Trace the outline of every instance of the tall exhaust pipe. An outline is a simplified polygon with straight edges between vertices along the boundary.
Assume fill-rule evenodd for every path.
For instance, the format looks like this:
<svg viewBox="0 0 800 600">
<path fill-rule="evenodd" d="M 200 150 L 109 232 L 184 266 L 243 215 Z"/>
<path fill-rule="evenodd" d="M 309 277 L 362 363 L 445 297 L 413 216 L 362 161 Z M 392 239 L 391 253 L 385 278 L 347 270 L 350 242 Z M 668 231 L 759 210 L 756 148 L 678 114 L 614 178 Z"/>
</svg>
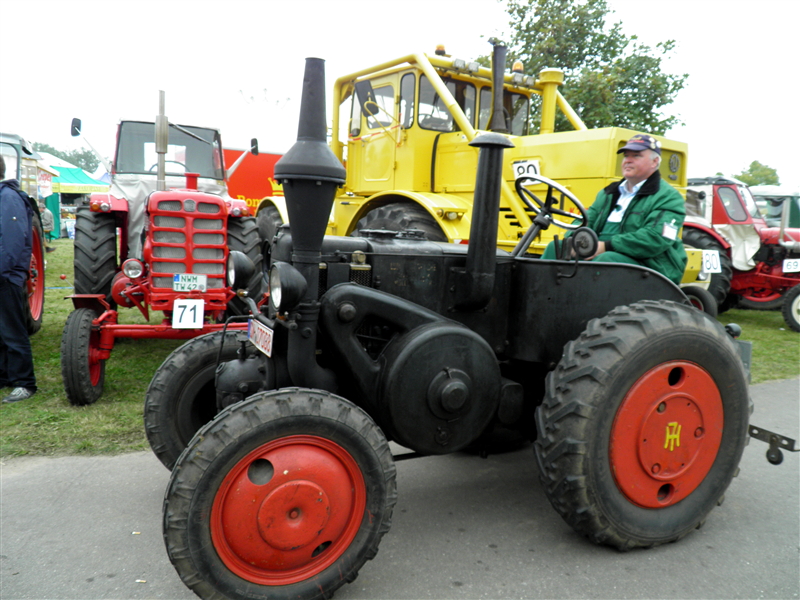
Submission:
<svg viewBox="0 0 800 600">
<path fill-rule="evenodd" d="M 326 134 L 326 114 L 324 60 L 317 58 L 306 58 L 297 140 L 290 150 L 277 162 L 274 169 L 275 179 L 283 185 L 293 244 L 292 264 L 307 280 L 307 292 L 298 309 L 297 328 L 289 331 L 287 363 L 290 375 L 295 385 L 333 391 L 337 388 L 334 373 L 319 366 L 316 361 L 316 333 L 320 306 L 317 300 L 321 246 L 337 189 L 345 182 L 345 169 L 327 145 Z"/>
</svg>

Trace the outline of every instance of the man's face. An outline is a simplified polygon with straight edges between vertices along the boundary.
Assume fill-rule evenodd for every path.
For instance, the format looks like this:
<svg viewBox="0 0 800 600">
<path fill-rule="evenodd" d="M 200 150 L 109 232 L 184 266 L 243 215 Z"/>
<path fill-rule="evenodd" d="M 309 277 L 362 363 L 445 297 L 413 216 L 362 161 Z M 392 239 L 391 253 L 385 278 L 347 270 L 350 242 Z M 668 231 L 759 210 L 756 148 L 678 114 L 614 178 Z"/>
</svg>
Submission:
<svg viewBox="0 0 800 600">
<path fill-rule="evenodd" d="M 657 170 L 657 159 L 650 150 L 645 150 L 639 151 L 625 150 L 622 165 L 622 173 L 624 178 L 629 182 L 635 185 L 646 179 Z"/>
</svg>

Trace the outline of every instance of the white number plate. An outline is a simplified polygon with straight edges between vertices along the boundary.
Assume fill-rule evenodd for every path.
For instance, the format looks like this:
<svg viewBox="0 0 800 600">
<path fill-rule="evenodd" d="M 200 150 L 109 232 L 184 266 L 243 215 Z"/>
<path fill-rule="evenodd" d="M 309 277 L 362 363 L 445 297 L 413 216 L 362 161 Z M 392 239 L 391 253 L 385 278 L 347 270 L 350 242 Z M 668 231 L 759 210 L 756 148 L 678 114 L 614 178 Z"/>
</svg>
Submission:
<svg viewBox="0 0 800 600">
<path fill-rule="evenodd" d="M 172 327 L 178 329 L 202 329 L 203 325 L 204 309 L 204 301 L 201 299 L 176 299 L 173 304 L 172 323 Z"/>
<path fill-rule="evenodd" d="M 518 179 L 522 177 L 541 174 L 539 162 L 538 160 L 528 160 L 524 161 L 513 162 L 514 178 Z"/>
<path fill-rule="evenodd" d="M 248 338 L 255 347 L 269 357 L 271 357 L 272 352 L 273 330 L 258 321 L 254 319 L 250 319 L 248 323 Z"/>
<path fill-rule="evenodd" d="M 719 256 L 719 252 L 716 250 L 703 250 L 702 265 L 702 272 L 707 274 L 714 273 L 721 273 L 722 271 Z"/>
<path fill-rule="evenodd" d="M 182 273 L 184 274 L 175 274 L 173 277 L 173 290 L 177 292 L 185 292 L 196 291 L 205 292 L 207 288 L 207 276 L 205 275 Z"/>
<path fill-rule="evenodd" d="M 800 259 L 796 258 L 791 259 L 785 259 L 783 262 L 783 266 L 782 268 L 784 273 L 796 272 L 800 272 Z"/>
</svg>

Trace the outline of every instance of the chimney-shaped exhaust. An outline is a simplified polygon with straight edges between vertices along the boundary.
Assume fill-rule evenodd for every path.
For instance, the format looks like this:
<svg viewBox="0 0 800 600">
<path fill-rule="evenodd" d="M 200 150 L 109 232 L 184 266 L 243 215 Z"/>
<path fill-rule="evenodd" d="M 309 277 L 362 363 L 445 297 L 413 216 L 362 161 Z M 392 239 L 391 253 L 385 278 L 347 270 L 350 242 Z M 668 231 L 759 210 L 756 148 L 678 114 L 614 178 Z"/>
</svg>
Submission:
<svg viewBox="0 0 800 600">
<path fill-rule="evenodd" d="M 333 391 L 337 388 L 335 373 L 320 367 L 316 361 L 316 334 L 319 311 L 318 290 L 320 251 L 336 191 L 344 182 L 346 174 L 345 169 L 327 145 L 324 67 L 324 59 L 306 58 L 297 140 L 293 147 L 274 166 L 275 179 L 283 185 L 293 244 L 292 263 L 308 282 L 306 294 L 297 310 L 297 328 L 289 330 L 287 360 L 290 377 L 295 385 Z"/>
</svg>

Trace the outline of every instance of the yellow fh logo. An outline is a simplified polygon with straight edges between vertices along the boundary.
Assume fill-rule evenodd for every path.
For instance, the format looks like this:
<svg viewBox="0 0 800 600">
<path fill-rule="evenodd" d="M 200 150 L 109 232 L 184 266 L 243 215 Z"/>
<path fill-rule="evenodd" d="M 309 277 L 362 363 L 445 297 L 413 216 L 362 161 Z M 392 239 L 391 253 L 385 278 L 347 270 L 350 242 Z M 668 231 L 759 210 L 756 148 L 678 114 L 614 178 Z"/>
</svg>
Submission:
<svg viewBox="0 0 800 600">
<path fill-rule="evenodd" d="M 680 441 L 681 425 L 677 422 L 672 422 L 667 424 L 664 448 L 672 452 L 675 448 L 680 446 Z"/>
</svg>

